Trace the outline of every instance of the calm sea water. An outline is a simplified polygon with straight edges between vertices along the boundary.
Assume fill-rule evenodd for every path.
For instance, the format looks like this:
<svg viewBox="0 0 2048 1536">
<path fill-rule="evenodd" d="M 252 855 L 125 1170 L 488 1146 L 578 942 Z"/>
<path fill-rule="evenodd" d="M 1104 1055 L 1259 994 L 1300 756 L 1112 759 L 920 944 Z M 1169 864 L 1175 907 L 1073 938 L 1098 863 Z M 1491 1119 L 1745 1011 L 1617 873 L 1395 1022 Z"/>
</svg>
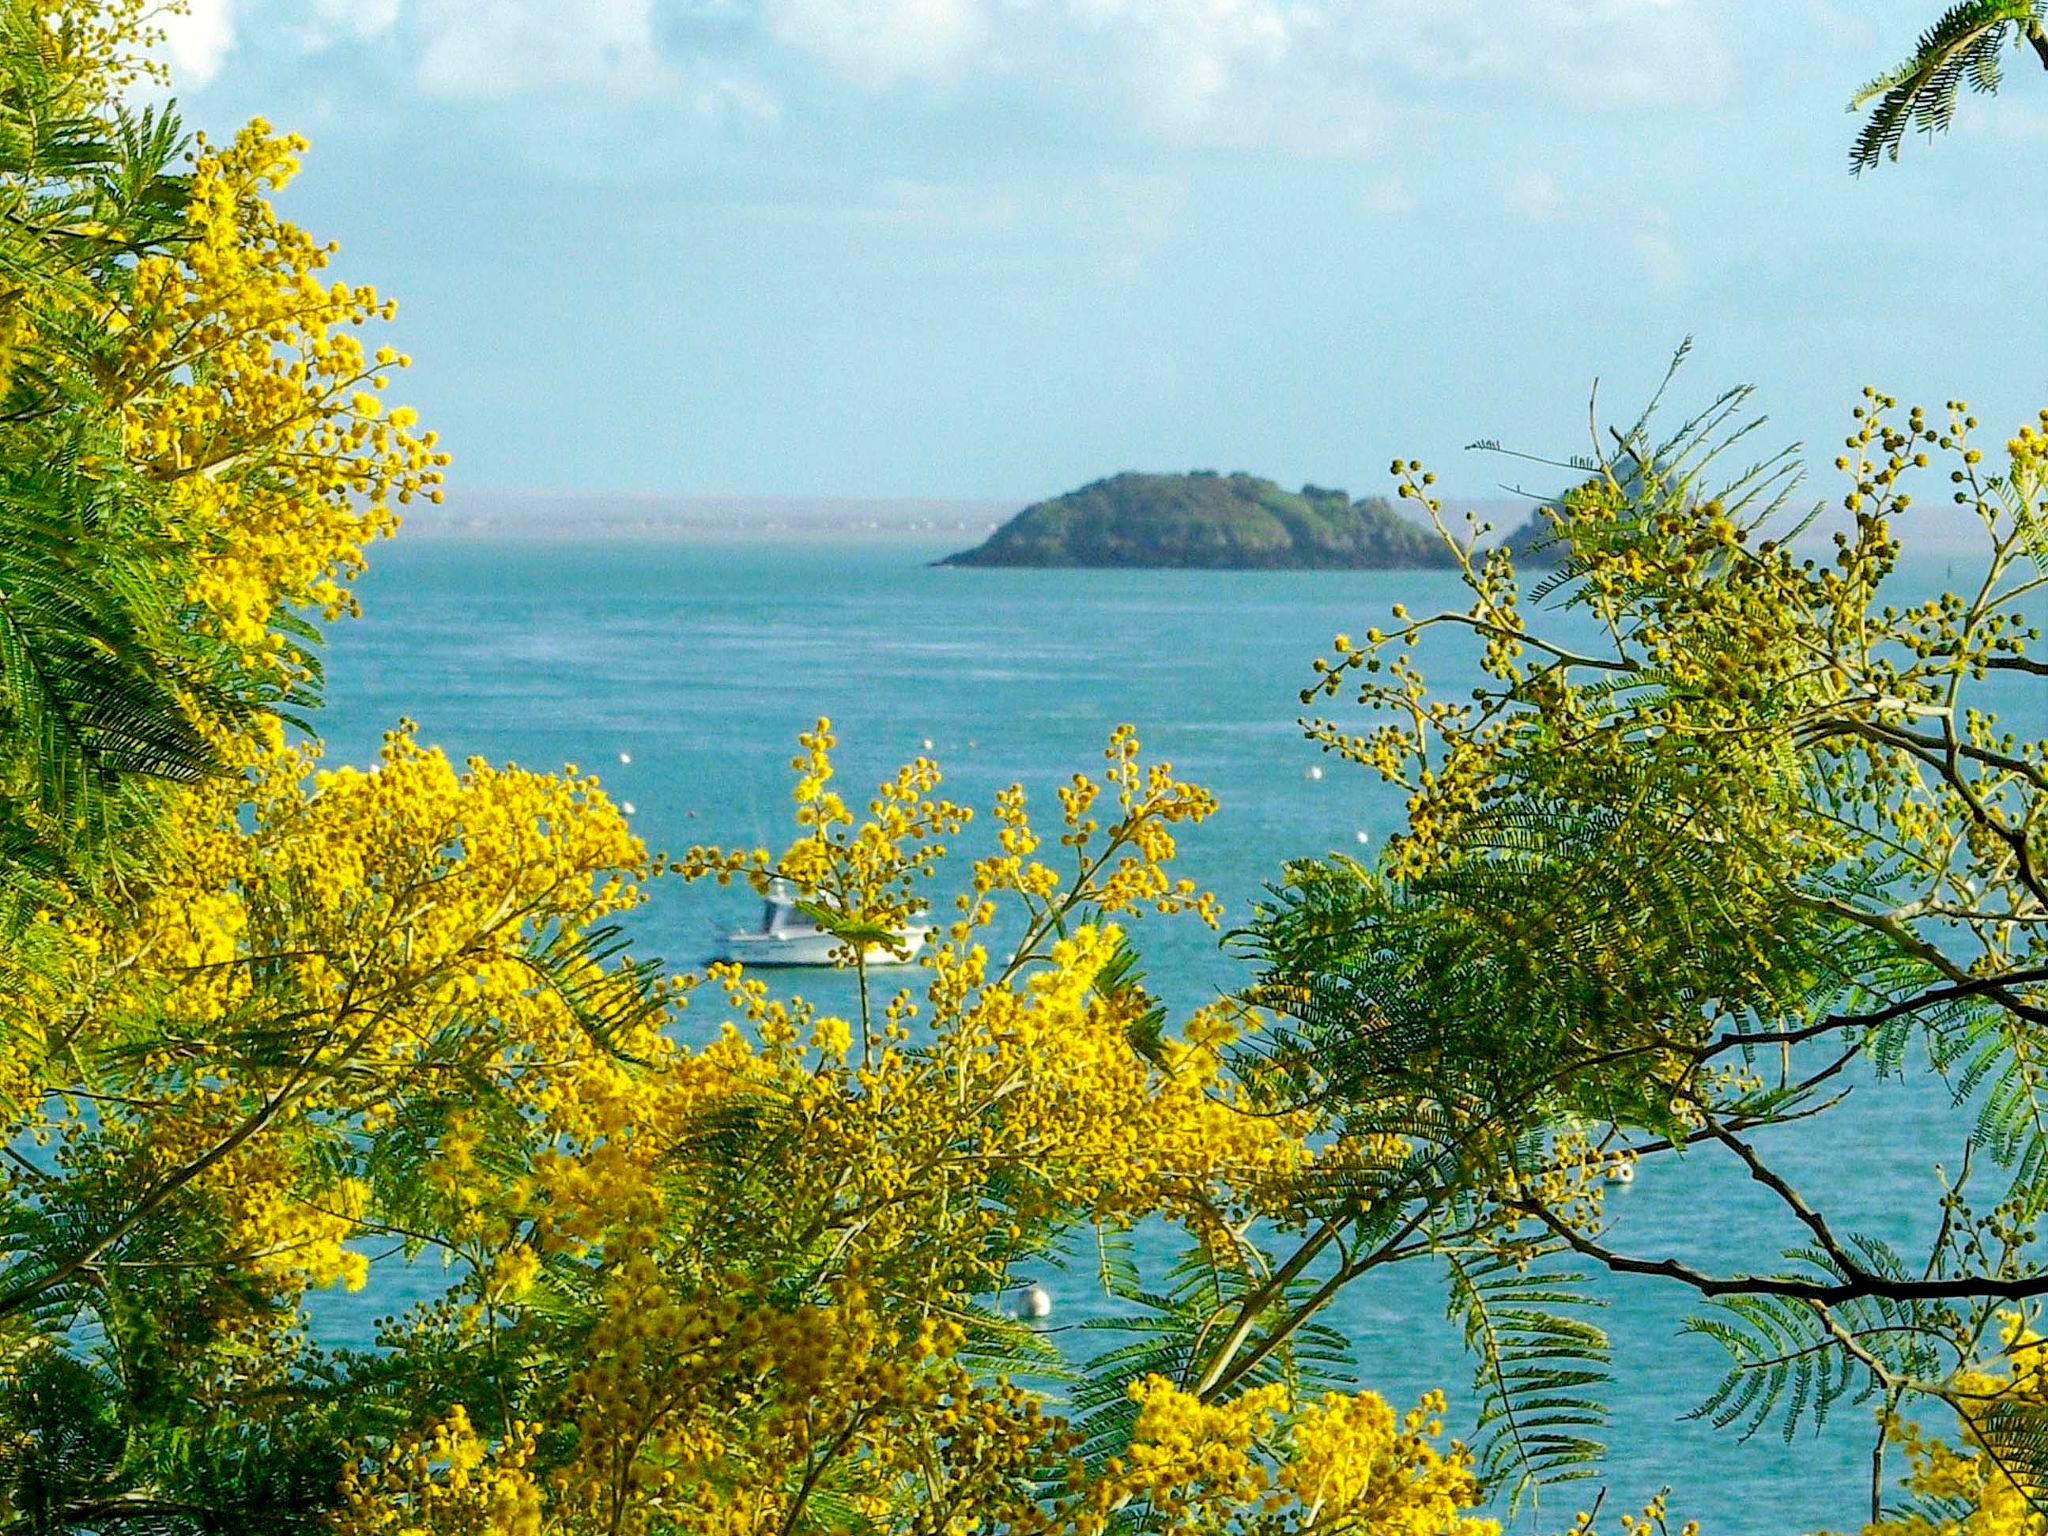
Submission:
<svg viewBox="0 0 2048 1536">
<path fill-rule="evenodd" d="M 427 539 L 381 549 L 361 589 L 366 617 L 333 632 L 325 725 L 331 761 L 365 762 L 400 715 L 454 755 L 597 770 L 651 847 L 678 851 L 693 842 L 776 843 L 787 837 L 788 758 L 797 732 L 822 714 L 833 718 L 846 782 L 871 782 L 932 744 L 953 798 L 985 806 L 998 788 L 1021 779 L 1051 815 L 1054 786 L 1076 768 L 1093 768 L 1113 724 L 1136 724 L 1148 751 L 1220 794 L 1223 812 L 1184 839 L 1184 871 L 1217 891 L 1239 919 L 1288 857 L 1374 846 L 1398 824 L 1399 798 L 1363 774 L 1326 760 L 1301 737 L 1297 693 L 1335 632 L 1364 630 L 1398 600 L 1416 610 L 1456 602 L 1455 582 L 1440 573 L 969 572 L 927 566 L 939 550 L 901 544 L 761 548 L 672 542 L 504 544 Z M 1611 1511 L 1671 1485 L 1674 1509 L 1730 1534 L 1858 1526 L 1868 1502 L 1869 1411 L 1846 1406 L 1824 1434 L 1786 1444 L 1773 1430 L 1745 1444 L 1685 1416 L 1719 1380 L 1719 1351 L 1679 1331 L 1690 1293 L 1647 1281 L 1607 1291 L 1616 1350 Z M 1919 1088 L 1866 1083 L 1824 1146 L 1788 1138 L 1769 1149 L 1787 1172 L 1825 1191 L 1842 1227 L 1910 1240 L 1933 1203 L 1932 1160 L 1954 1153 L 1962 1127 L 1944 1100 Z M 1355 1343 L 1360 1379 L 1399 1403 L 1440 1384 L 1458 1399 L 1471 1376 L 1433 1273 L 1418 1265 L 1360 1283 L 1328 1315 Z M 1717 1169 L 1660 1190 L 1654 1168 L 1625 1196 L 1622 1240 L 1645 1252 L 1679 1251 L 1706 1265 L 1750 1263 L 1799 1239 L 1745 1183 Z M 716 932 L 752 918 L 752 896 L 663 882 L 636 923 L 642 949 L 685 967 L 702 961 Z M 1152 984 L 1182 1006 L 1241 984 L 1246 970 L 1196 924 L 1151 922 L 1139 934 Z M 360 1297 L 321 1297 L 322 1331 L 344 1340 L 438 1284 L 438 1270 L 386 1276 Z M 2048 735 L 2048 689 L 2007 689 L 2006 716 L 2030 735 Z M 1057 1326 L 1099 1310 L 1080 1278 L 1055 1277 Z M 1534 1528 L 1561 1528 L 1591 1488 L 1548 1494 Z M 1468 654 L 1440 671 L 1451 691 L 1471 685 Z M 811 995 L 832 1000 L 832 978 L 804 978 Z"/>
</svg>

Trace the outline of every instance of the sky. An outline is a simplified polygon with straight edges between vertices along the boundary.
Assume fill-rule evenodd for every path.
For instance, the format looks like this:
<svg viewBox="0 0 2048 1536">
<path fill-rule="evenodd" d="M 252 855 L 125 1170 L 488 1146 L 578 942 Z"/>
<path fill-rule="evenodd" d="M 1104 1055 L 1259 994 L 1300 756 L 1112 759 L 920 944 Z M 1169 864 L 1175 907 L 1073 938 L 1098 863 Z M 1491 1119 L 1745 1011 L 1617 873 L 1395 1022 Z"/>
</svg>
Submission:
<svg viewBox="0 0 2048 1536">
<path fill-rule="evenodd" d="M 1934 406 L 1961 394 L 2003 435 L 2048 401 L 2048 309 L 2038 275 L 2048 239 L 2048 76 L 2015 53 L 2003 95 L 1967 101 L 1955 132 L 1866 177 L 1848 173 L 1852 90 L 1907 51 L 1933 0 L 415 0 L 197 0 L 167 41 L 182 115 L 217 137 L 257 114 L 312 139 L 304 174 L 281 199 L 288 216 L 341 246 L 340 271 L 399 298 L 395 339 L 416 361 L 395 389 L 443 433 L 460 489 L 1034 499 L 1121 469 L 1219 468 L 1379 492 L 1394 455 L 1422 458 L 1460 495 L 1542 484 L 1544 471 L 1466 447 L 1477 438 L 1556 457 L 1586 450 L 1595 382 L 1602 418 L 1632 418 L 1686 336 L 1696 345 L 1672 395 L 1677 408 L 1752 383 L 1770 438 L 1831 462 L 1865 383 Z"/>
</svg>

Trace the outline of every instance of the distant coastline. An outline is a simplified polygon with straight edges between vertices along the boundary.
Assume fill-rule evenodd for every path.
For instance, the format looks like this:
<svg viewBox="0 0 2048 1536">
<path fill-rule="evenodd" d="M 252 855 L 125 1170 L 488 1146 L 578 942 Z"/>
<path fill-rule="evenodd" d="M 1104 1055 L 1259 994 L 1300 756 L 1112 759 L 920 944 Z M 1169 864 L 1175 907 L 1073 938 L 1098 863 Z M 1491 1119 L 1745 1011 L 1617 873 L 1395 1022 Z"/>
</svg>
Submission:
<svg viewBox="0 0 2048 1536">
<path fill-rule="evenodd" d="M 875 541 L 948 544 L 983 539 L 1023 505 L 1021 500 L 629 494 L 486 490 L 450 491 L 445 504 L 403 508 L 408 539 L 556 541 L 677 539 L 706 542 Z"/>
<path fill-rule="evenodd" d="M 1026 499 L 625 493 L 452 488 L 441 506 L 416 504 L 402 509 L 407 541 L 620 541 L 893 543 L 954 551 L 980 544 L 1028 505 Z M 1497 532 L 1516 526 L 1528 515 L 1528 501 L 1452 501 L 1446 515 L 1459 527 L 1468 511 L 1491 522 Z"/>
<path fill-rule="evenodd" d="M 884 543 L 901 546 L 921 560 L 980 544 L 1028 504 L 1024 498 L 915 498 L 601 493 L 453 488 L 442 506 L 417 503 L 402 509 L 407 543 L 515 541 L 519 542 Z M 1541 500 L 1532 496 L 1479 498 L 1448 496 L 1444 516 L 1449 527 L 1462 530 L 1469 515 L 1492 525 L 1484 543 L 1527 533 Z M 1979 548 L 1983 530 L 1958 509 L 1933 505 L 1913 508 L 1920 559 L 1946 558 Z M 1794 545 L 1825 554 L 1831 533 L 1848 520 L 1831 504 Z M 1544 552 L 1535 563 L 1554 564 L 1555 553 Z"/>
</svg>

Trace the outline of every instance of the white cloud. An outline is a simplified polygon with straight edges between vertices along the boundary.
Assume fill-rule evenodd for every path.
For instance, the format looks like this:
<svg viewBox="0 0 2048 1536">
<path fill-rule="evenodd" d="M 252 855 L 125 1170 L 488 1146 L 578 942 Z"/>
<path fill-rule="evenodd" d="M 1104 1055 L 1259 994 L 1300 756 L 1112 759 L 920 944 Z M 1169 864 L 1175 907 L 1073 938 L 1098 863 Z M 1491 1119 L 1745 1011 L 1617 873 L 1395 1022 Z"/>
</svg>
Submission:
<svg viewBox="0 0 2048 1536">
<path fill-rule="evenodd" d="M 243 37 L 265 36 L 311 53 L 402 35 L 415 65 L 415 82 L 429 94 L 473 98 L 501 98 L 542 91 L 584 89 L 619 97 L 646 96 L 675 88 L 679 77 L 664 59 L 653 26 L 658 0 L 404 0 L 189 0 L 189 11 L 158 18 L 166 35 L 163 51 L 180 86 L 202 87 L 214 78 Z"/>
<path fill-rule="evenodd" d="M 420 86 L 431 93 L 461 98 L 504 98 L 535 92 L 582 89 L 617 97 L 645 96 L 671 89 L 677 77 L 661 55 L 653 29 L 653 0 L 583 0 L 572 8 L 553 0 L 422 0 L 418 24 L 425 38 L 416 69 Z"/>
<path fill-rule="evenodd" d="M 217 75 L 235 44 L 233 0 L 192 0 L 186 12 L 165 14 L 157 19 L 165 37 L 161 48 L 171 67 L 175 85 L 201 89 Z"/>
<path fill-rule="evenodd" d="M 951 89 L 974 77 L 1013 77 L 1065 87 L 1082 96 L 1110 100 L 1149 134 L 1169 142 L 1232 148 L 1276 144 L 1315 153 L 1355 153 L 1375 138 L 1379 115 L 1369 92 L 1343 70 L 1303 69 L 1332 27 L 1319 7 L 1294 0 L 763 0 L 771 36 L 863 89 L 883 91 L 915 84 Z"/>
<path fill-rule="evenodd" d="M 300 13 L 288 19 L 268 20 L 269 29 L 307 54 L 316 54 L 338 46 L 373 43 L 394 32 L 402 10 L 401 0 L 311 0 Z"/>
<path fill-rule="evenodd" d="M 764 0 L 763 13 L 772 35 L 780 42 L 817 56 L 832 70 L 867 89 L 885 89 L 905 81 L 949 82 L 986 63 L 985 52 L 993 37 L 982 0 Z"/>
<path fill-rule="evenodd" d="M 1501 192 L 1506 211 L 1536 225 L 1569 225 L 1633 252 L 1653 288 L 1666 291 L 1683 285 L 1690 273 L 1684 250 L 1671 231 L 1671 220 L 1665 211 L 1654 207 L 1632 209 L 1632 203 L 1601 197 L 1589 189 L 1568 187 L 1548 172 L 1532 169 L 1510 179 Z"/>
<path fill-rule="evenodd" d="M 1365 156 L 1387 147 L 1390 117 L 1362 61 L 1346 62 L 1357 41 L 1305 8 L 1275 5 L 1269 0 L 1217 0 L 1211 4 L 1158 0 L 1126 71 L 1140 123 L 1168 142 L 1238 149 L 1269 147 L 1300 155 Z"/>
<path fill-rule="evenodd" d="M 1258 141 L 1269 132 L 1277 103 L 1265 84 L 1290 64 L 1296 34 L 1290 14 L 1269 0 L 1073 0 L 1080 28 L 1112 46 L 1139 115 L 1167 138 L 1201 142 L 1235 138 Z"/>
<path fill-rule="evenodd" d="M 787 62 L 801 56 L 864 92 L 934 91 L 961 96 L 985 82 L 1013 82 L 1092 123 L 1170 145 L 1358 158 L 1381 157 L 1430 122 L 1532 96 L 1581 110 L 1708 101 L 1727 91 L 1736 71 L 1720 30 L 1729 13 L 1705 0 L 1307 0 L 751 0 L 326 0 L 194 0 L 194 14 L 176 20 L 168 52 L 183 80 L 204 85 L 241 37 L 286 39 L 315 50 L 394 38 L 388 57 L 412 59 L 419 90 L 469 100 L 571 92 L 599 100 L 667 99 L 705 119 L 768 122 L 780 118 L 804 77 L 788 78 Z M 720 18 L 719 53 L 695 52 L 678 40 L 712 14 Z"/>
<path fill-rule="evenodd" d="M 312 8 L 316 22 L 324 34 L 362 41 L 374 39 L 388 34 L 396 24 L 400 11 L 400 0 L 314 0 Z"/>
<path fill-rule="evenodd" d="M 1109 99 L 1153 136 L 1172 142 L 1221 147 L 1271 147 L 1297 153 L 1362 156 L 1388 146 L 1395 118 L 1409 118 L 1459 88 L 1497 95 L 1503 87 L 1585 109 L 1710 101 L 1728 89 L 1735 66 L 1704 0 L 1486 0 L 763 0 L 771 35 L 863 88 L 878 91 L 919 83 L 951 88 L 977 76 L 1028 78 L 1062 85 L 1089 99 Z"/>
<path fill-rule="evenodd" d="M 1719 99 L 1733 83 L 1737 67 L 1715 17 L 1727 9 L 1694 0 L 1518 0 L 1510 7 L 1493 0 L 1363 0 L 1361 23 L 1376 30 L 1390 54 L 1406 59 L 1418 78 L 1520 84 L 1580 109 L 1693 104 Z"/>
</svg>

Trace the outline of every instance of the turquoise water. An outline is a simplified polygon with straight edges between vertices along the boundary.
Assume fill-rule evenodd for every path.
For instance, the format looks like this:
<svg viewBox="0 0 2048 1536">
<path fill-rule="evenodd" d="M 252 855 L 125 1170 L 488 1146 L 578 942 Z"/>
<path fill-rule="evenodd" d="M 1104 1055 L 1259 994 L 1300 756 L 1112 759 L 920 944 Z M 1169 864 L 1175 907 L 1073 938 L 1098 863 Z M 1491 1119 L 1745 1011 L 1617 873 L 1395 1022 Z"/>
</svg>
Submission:
<svg viewBox="0 0 2048 1536">
<path fill-rule="evenodd" d="M 787 760 L 797 732 L 823 713 L 839 731 L 841 773 L 857 787 L 932 746 L 953 798 L 984 806 L 998 788 L 1021 779 L 1050 812 L 1053 787 L 1075 768 L 1093 768 L 1111 726 L 1130 721 L 1154 754 L 1221 796 L 1221 814 L 1184 838 L 1184 871 L 1219 893 L 1238 919 L 1287 857 L 1374 846 L 1399 822 L 1399 797 L 1302 740 L 1297 693 L 1334 632 L 1364 630 L 1398 600 L 1418 611 L 1456 601 L 1455 580 L 1441 573 L 976 572 L 927 567 L 936 550 L 896 543 L 796 549 L 674 543 L 514 544 L 421 540 L 380 551 L 361 589 L 366 617 L 333 631 L 325 728 L 332 761 L 367 761 L 400 715 L 454 755 L 597 770 L 652 848 L 777 842 L 787 834 Z M 1845 1405 L 1823 1436 L 1786 1444 L 1772 1431 L 1745 1444 L 1684 1416 L 1719 1380 L 1719 1350 L 1678 1333 L 1690 1293 L 1657 1281 L 1607 1289 L 1616 1348 L 1611 1510 L 1672 1485 L 1674 1509 L 1730 1534 L 1855 1527 L 1868 1512 L 1869 1412 Z M 1919 1088 L 1865 1083 L 1825 1144 L 1765 1143 L 1789 1174 L 1825 1191 L 1843 1227 L 1909 1240 L 1934 1202 L 1931 1161 L 1954 1152 L 1962 1129 L 1946 1101 Z M 1464 1387 L 1471 1377 L 1431 1271 L 1416 1265 L 1361 1282 L 1327 1317 L 1355 1342 L 1361 1380 L 1400 1402 L 1431 1386 Z M 1745 1183 L 1716 1170 L 1660 1191 L 1654 1168 L 1624 1197 L 1623 1243 L 1732 1266 L 1799 1241 Z M 636 921 L 642 950 L 684 967 L 701 961 L 714 934 L 753 916 L 751 896 L 668 881 Z M 1138 934 L 1153 985 L 1184 1006 L 1242 983 L 1246 971 L 1197 924 L 1152 922 Z M 390 1279 L 360 1298 L 323 1298 L 322 1327 L 344 1338 L 412 1298 Z M 2048 734 L 2048 690 L 2008 689 L 2007 719 L 2033 736 Z M 1092 1306 L 1080 1280 L 1059 1280 L 1054 1324 L 1070 1323 Z M 1535 1528 L 1561 1528 L 1590 1488 L 1548 1495 Z M 1470 686 L 1468 655 L 1441 671 L 1449 692 Z M 806 990 L 830 1001 L 834 979 L 805 977 Z"/>
</svg>

